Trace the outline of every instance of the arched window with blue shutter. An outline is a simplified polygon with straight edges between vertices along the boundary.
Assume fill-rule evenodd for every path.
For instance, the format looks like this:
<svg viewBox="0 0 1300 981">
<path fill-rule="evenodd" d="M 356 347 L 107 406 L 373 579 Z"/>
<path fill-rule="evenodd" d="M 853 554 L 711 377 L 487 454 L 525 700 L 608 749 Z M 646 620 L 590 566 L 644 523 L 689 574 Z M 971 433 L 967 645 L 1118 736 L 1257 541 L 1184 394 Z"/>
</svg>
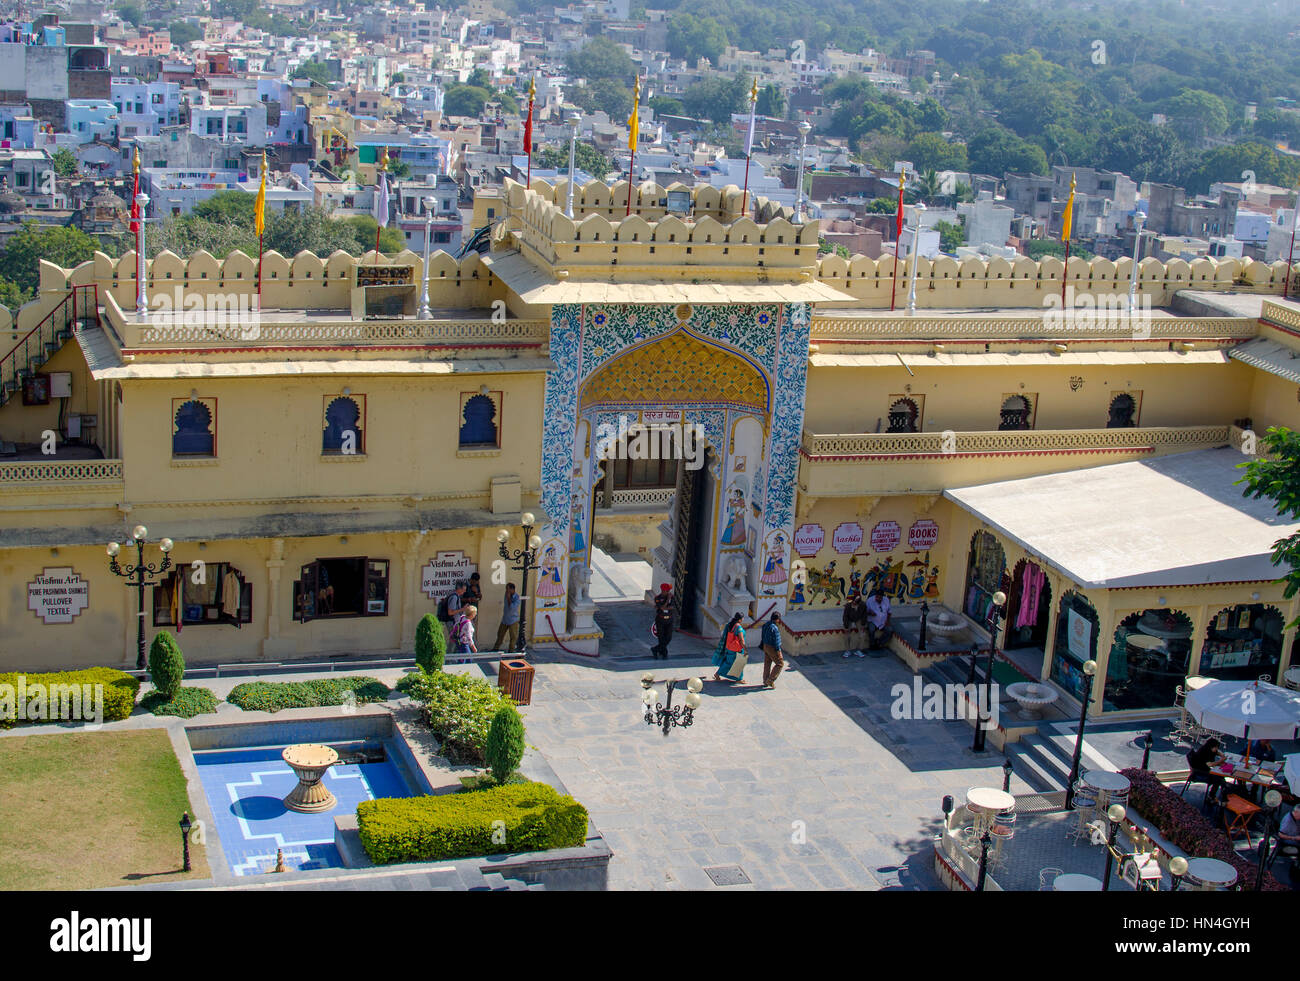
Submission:
<svg viewBox="0 0 1300 981">
<path fill-rule="evenodd" d="M 339 397 L 331 400 L 326 409 L 322 443 L 322 453 L 343 453 L 345 441 L 350 441 L 351 451 L 359 454 L 363 452 L 360 423 L 361 413 L 359 405 L 354 399 L 347 397 Z"/>
<path fill-rule="evenodd" d="M 201 401 L 193 399 L 185 401 L 176 411 L 174 417 L 173 456 L 214 456 L 214 446 L 213 417 L 210 408 Z"/>
<path fill-rule="evenodd" d="M 463 410 L 463 423 L 460 430 L 459 443 L 461 447 L 497 447 L 496 406 L 489 396 L 478 394 L 466 400 Z"/>
</svg>

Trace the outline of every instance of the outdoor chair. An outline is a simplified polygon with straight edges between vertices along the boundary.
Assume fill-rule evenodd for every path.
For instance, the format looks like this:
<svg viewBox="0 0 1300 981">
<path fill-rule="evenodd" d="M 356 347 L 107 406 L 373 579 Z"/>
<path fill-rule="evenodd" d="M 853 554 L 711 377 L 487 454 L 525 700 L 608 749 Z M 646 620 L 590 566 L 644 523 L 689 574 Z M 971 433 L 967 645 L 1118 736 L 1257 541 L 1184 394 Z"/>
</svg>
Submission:
<svg viewBox="0 0 1300 981">
<path fill-rule="evenodd" d="M 1039 891 L 1052 891 L 1054 879 L 1063 874 L 1063 869 L 1054 867 L 1040 869 L 1039 878 Z"/>
</svg>

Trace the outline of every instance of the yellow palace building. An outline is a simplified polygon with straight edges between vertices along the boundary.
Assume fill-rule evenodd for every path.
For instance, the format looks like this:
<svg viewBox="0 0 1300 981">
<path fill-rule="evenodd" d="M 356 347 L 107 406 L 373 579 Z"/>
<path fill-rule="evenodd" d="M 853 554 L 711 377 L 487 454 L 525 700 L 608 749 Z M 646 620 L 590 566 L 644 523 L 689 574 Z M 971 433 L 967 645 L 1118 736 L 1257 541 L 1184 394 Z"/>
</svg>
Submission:
<svg viewBox="0 0 1300 981">
<path fill-rule="evenodd" d="M 1067 695 L 1080 692 L 1082 661 L 1095 658 L 1105 685 L 1098 712 L 1167 711 L 1184 676 L 1279 677 L 1297 657 L 1289 623 L 1300 611 L 1275 582 L 1269 545 L 1293 528 L 1232 484 L 1266 426 L 1300 424 L 1300 306 L 1281 299 L 1286 266 L 1231 259 L 1140 263 L 1130 312 L 1131 261 L 919 259 L 911 303 L 909 268 L 893 278 L 893 259 L 817 257 L 818 227 L 737 189 L 644 186 L 630 187 L 536 182 L 478 195 L 474 227 L 493 225 L 490 252 L 423 263 L 417 254 L 264 257 L 258 306 L 256 260 L 162 253 L 147 264 L 145 314 L 137 313 L 136 256 L 97 257 L 70 271 L 42 262 L 40 294 L 0 334 L 0 670 L 135 664 L 138 591 L 111 569 L 104 545 L 120 541 L 119 571 L 138 560 L 131 530 L 145 526 L 144 561 L 158 566 L 168 537 L 171 565 L 143 587 L 146 636 L 171 628 L 192 664 L 410 654 L 417 622 L 455 580 L 478 570 L 484 584 L 480 640 L 495 634 L 503 580 L 520 574 L 497 563 L 499 528 L 522 546 L 521 515 L 534 513 L 538 568 L 527 585 L 531 642 L 597 653 L 601 639 L 587 587 L 593 547 L 644 553 L 658 583 L 675 583 L 683 626 L 714 636 L 734 611 L 756 619 L 781 610 L 793 653 L 844 649 L 840 608 L 851 593 L 884 587 L 901 626 L 893 650 L 910 663 L 986 640 L 992 593 L 1009 595 L 1001 647 Z M 669 460 L 637 449 L 643 432 L 676 434 Z M 931 625 L 928 651 L 915 638 L 923 602 Z"/>
</svg>

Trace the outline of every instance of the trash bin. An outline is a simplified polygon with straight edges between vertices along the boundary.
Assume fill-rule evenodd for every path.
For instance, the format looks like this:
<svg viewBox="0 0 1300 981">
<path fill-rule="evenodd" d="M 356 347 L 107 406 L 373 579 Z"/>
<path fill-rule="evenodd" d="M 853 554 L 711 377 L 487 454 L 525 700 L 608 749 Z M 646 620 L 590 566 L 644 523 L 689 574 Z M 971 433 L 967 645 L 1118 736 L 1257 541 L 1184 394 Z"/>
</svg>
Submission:
<svg viewBox="0 0 1300 981">
<path fill-rule="evenodd" d="M 518 705 L 529 705 L 535 668 L 522 659 L 503 659 L 500 663 L 498 678 L 498 688 Z"/>
</svg>

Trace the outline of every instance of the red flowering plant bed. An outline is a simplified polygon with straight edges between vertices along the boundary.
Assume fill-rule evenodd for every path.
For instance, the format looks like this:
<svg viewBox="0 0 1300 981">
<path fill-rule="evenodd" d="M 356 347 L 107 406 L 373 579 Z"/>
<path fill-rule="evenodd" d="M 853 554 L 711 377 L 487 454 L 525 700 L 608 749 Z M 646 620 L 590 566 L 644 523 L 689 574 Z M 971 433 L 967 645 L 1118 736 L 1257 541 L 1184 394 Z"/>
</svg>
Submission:
<svg viewBox="0 0 1300 981">
<path fill-rule="evenodd" d="M 1257 875 L 1257 865 L 1240 857 L 1226 831 L 1217 826 L 1177 793 L 1160 782 L 1152 772 L 1136 768 L 1127 768 L 1120 772 L 1131 781 L 1129 805 L 1154 826 L 1164 838 L 1192 857 L 1209 857 L 1227 862 L 1236 868 L 1238 888 L 1252 889 Z M 1289 891 L 1288 887 L 1279 882 L 1270 872 L 1265 872 L 1263 891 Z"/>
</svg>

